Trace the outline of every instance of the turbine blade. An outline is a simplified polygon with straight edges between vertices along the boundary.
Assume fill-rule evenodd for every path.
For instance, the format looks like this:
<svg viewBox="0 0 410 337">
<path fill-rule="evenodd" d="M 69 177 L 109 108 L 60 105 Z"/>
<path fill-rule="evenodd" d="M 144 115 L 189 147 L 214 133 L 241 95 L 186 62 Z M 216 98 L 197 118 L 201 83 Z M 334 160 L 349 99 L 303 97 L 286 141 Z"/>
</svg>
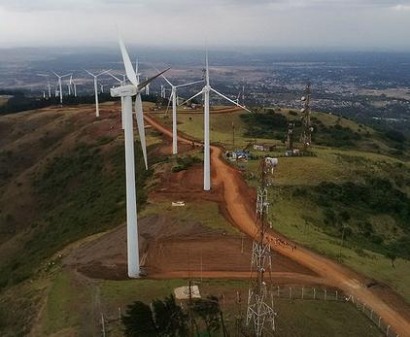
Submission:
<svg viewBox="0 0 410 337">
<path fill-rule="evenodd" d="M 161 75 L 162 78 L 172 87 L 173 87 L 173 84 L 163 75 Z M 153 66 L 152 67 L 158 72 L 160 72 L 160 70 Z M 169 67 L 168 69 L 170 69 Z"/>
<path fill-rule="evenodd" d="M 110 72 L 107 73 L 107 74 L 116 80 L 121 83 L 122 81 L 122 80 L 115 76 Z"/>
<path fill-rule="evenodd" d="M 145 87 L 151 82 L 155 79 L 160 76 L 164 73 L 170 69 L 170 67 L 168 68 L 154 76 L 146 80 L 140 84 L 136 86 L 138 91 L 138 92 L 142 90 Z"/>
<path fill-rule="evenodd" d="M 251 112 L 250 110 L 234 101 L 234 100 L 231 99 L 219 92 L 212 88 L 210 88 L 210 90 L 218 95 L 232 103 L 241 108 L 249 112 Z"/>
<path fill-rule="evenodd" d="M 167 106 L 165 114 L 166 116 L 168 113 L 169 107 L 172 100 L 171 101 L 172 95 L 172 90 L 171 93 L 169 97 Z"/>
<path fill-rule="evenodd" d="M 203 88 L 202 90 L 188 99 L 184 101 L 180 104 L 178 105 L 182 105 L 196 97 L 202 94 L 203 94 Z"/>
<path fill-rule="evenodd" d="M 89 71 L 85 69 L 83 70 L 93 77 L 97 76 L 95 75 Z"/>
<path fill-rule="evenodd" d="M 137 88 L 139 83 L 138 83 L 137 79 L 136 74 L 135 72 L 129 56 L 123 41 L 120 36 L 119 42 L 122 56 L 123 60 L 124 66 L 128 80 Z"/>
<path fill-rule="evenodd" d="M 110 72 L 111 70 L 110 68 L 109 70 L 105 70 L 97 74 L 96 76 L 99 76 Z"/>
<path fill-rule="evenodd" d="M 161 75 L 162 78 L 172 87 L 173 87 L 173 84 L 163 75 Z"/>
<path fill-rule="evenodd" d="M 206 83 L 209 87 L 209 71 L 208 56 L 208 49 L 206 49 L 206 70 L 205 70 L 206 72 L 205 77 Z"/>
<path fill-rule="evenodd" d="M 178 85 L 175 87 L 178 88 L 192 85 L 199 83 L 203 83 L 203 80 L 199 80 L 201 81 L 196 81 L 184 84 Z"/>
<path fill-rule="evenodd" d="M 135 108 L 137 124 L 139 133 L 142 150 L 146 169 L 148 169 L 147 154 L 146 144 L 145 133 L 145 129 L 143 111 L 142 102 L 140 93 L 137 93 L 135 103 Z"/>
</svg>

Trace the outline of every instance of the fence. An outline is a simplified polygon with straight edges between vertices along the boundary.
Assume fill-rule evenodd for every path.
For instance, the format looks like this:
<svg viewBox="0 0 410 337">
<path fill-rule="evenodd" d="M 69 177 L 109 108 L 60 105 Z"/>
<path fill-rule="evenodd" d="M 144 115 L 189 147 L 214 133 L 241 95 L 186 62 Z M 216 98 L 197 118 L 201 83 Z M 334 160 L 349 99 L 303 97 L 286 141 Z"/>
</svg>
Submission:
<svg viewBox="0 0 410 337">
<path fill-rule="evenodd" d="M 369 306 L 351 295 L 347 296 L 345 293 L 338 289 L 315 288 L 311 287 L 303 287 L 277 286 L 272 289 L 273 297 L 287 299 L 323 300 L 328 301 L 336 301 L 349 302 L 365 315 L 388 337 L 401 337 L 396 333 L 395 333 L 389 324 L 388 324 Z"/>
<path fill-rule="evenodd" d="M 323 300 L 344 301 L 346 297 L 344 293 L 337 289 L 311 288 L 313 287 L 291 287 L 277 286 L 272 289 L 273 296 L 275 297 L 289 299 Z"/>
<path fill-rule="evenodd" d="M 383 321 L 383 319 L 371 308 L 366 304 L 362 302 L 358 299 L 353 297 L 354 296 L 350 296 L 348 299 L 352 304 L 356 306 L 357 309 L 365 314 L 374 324 L 378 326 L 381 331 L 388 337 L 401 337 L 396 333 L 394 332 L 390 325 Z"/>
</svg>

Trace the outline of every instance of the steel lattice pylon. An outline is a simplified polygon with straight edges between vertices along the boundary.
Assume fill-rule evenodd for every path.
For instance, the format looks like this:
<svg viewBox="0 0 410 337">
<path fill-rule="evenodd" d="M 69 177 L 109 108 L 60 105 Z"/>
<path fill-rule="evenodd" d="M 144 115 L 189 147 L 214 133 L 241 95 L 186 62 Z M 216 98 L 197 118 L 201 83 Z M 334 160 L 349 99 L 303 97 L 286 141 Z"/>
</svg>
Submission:
<svg viewBox="0 0 410 337">
<path fill-rule="evenodd" d="M 265 233 L 267 225 L 267 218 L 269 206 L 267 187 L 271 184 L 271 180 L 274 168 L 270 166 L 270 161 L 263 159 L 261 165 L 261 187 L 258 191 L 256 206 L 256 214 L 261 226 L 260 229 L 259 238 L 253 242 L 251 268 L 252 276 L 255 272 L 257 276 L 252 278 L 248 294 L 248 302 L 246 320 L 246 325 L 252 332 L 252 336 L 258 337 L 265 336 L 272 336 L 275 330 L 275 318 L 276 314 L 273 308 L 273 297 L 271 289 L 271 276 L 272 256 L 269 243 L 265 237 Z M 268 275 L 268 280 L 265 282 L 265 275 Z"/>
</svg>

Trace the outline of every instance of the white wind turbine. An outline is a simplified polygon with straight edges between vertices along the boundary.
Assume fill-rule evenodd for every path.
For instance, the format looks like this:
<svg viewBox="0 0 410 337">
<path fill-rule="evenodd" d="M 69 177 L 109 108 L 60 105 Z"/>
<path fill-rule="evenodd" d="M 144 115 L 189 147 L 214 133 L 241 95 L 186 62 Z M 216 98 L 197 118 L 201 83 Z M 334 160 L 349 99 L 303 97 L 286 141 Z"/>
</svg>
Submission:
<svg viewBox="0 0 410 337">
<path fill-rule="evenodd" d="M 72 75 L 70 74 L 72 73 L 64 75 L 59 75 L 53 71 L 53 73 L 56 77 L 57 75 L 58 81 L 59 90 L 60 104 L 64 103 L 63 102 L 63 96 L 62 87 L 62 83 L 61 79 Z"/>
<path fill-rule="evenodd" d="M 164 75 L 162 75 L 163 79 L 171 86 L 171 90 L 170 101 L 172 100 L 172 107 L 173 115 L 172 113 L 173 125 L 173 141 L 172 152 L 174 155 L 177 154 L 177 102 L 178 98 L 177 93 L 177 89 L 183 87 L 192 85 L 203 82 L 202 80 L 179 85 L 175 85 L 170 82 Z M 169 104 L 167 107 L 167 111 L 169 109 L 168 108 Z"/>
<path fill-rule="evenodd" d="M 102 75 L 109 72 L 109 70 L 106 70 L 101 72 L 97 74 L 94 74 L 87 70 L 85 70 L 86 72 L 94 78 L 94 87 L 95 95 L 96 113 L 96 117 L 99 117 L 99 107 L 98 94 L 98 90 L 97 86 L 98 86 L 97 82 L 97 78 Z"/>
<path fill-rule="evenodd" d="M 120 48 L 127 77 L 131 84 L 129 85 L 124 84 L 119 87 L 111 89 L 111 97 L 122 97 L 124 122 L 125 157 L 126 167 L 126 186 L 127 230 L 127 248 L 128 270 L 128 276 L 132 278 L 138 278 L 140 273 L 139 256 L 138 237 L 137 216 L 135 178 L 134 145 L 132 109 L 132 96 L 136 96 L 135 105 L 135 109 L 138 129 L 146 168 L 147 168 L 147 160 L 145 135 L 141 95 L 141 90 L 154 79 L 161 75 L 163 71 L 140 84 L 132 65 L 124 44 L 120 38 Z"/>
<path fill-rule="evenodd" d="M 205 85 L 202 90 L 187 100 L 188 101 L 202 94 L 204 98 L 204 190 L 208 192 L 211 188 L 210 155 L 210 145 L 209 124 L 210 114 L 209 110 L 210 106 L 209 99 L 210 101 L 210 92 L 213 92 L 226 100 L 247 111 L 251 112 L 250 110 L 224 95 L 211 87 L 209 81 L 208 53 L 206 50 L 206 56 L 205 81 Z"/>
<path fill-rule="evenodd" d="M 37 74 L 37 76 L 39 76 L 43 77 L 47 79 L 47 84 L 48 94 L 48 98 L 51 98 L 51 87 L 49 79 L 49 75 L 47 74 Z"/>
<path fill-rule="evenodd" d="M 72 74 L 70 74 L 70 78 L 68 83 L 67 84 L 68 91 L 68 95 L 71 96 L 72 82 Z"/>
<path fill-rule="evenodd" d="M 71 82 L 74 94 L 74 97 L 77 97 L 77 86 L 75 81 L 71 78 L 70 80 Z"/>
</svg>

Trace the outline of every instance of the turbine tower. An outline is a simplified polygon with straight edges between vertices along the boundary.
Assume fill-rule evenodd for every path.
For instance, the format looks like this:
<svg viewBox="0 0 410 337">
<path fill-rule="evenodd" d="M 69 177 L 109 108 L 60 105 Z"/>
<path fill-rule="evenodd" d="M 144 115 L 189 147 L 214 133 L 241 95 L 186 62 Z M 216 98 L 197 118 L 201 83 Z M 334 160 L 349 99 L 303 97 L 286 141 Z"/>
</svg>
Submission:
<svg viewBox="0 0 410 337">
<path fill-rule="evenodd" d="M 171 93 L 169 101 L 173 100 L 172 101 L 172 107 L 173 115 L 172 113 L 173 125 L 173 139 L 172 154 L 176 155 L 178 151 L 177 146 L 177 102 L 178 98 L 177 93 L 177 89 L 183 87 L 193 85 L 204 81 L 197 81 L 179 85 L 175 85 L 170 82 L 163 74 L 162 77 L 171 87 Z M 168 111 L 168 108 L 169 104 L 168 104 L 167 109 Z"/>
<path fill-rule="evenodd" d="M 188 101 L 202 94 L 204 98 L 204 190 L 208 192 L 211 188 L 211 183 L 210 160 L 210 147 L 209 124 L 210 114 L 209 110 L 210 106 L 209 99 L 210 101 L 210 91 L 218 95 L 226 100 L 247 111 L 251 112 L 250 110 L 224 95 L 211 87 L 209 80 L 208 52 L 206 50 L 206 56 L 205 61 L 206 65 L 205 72 L 205 85 L 201 91 L 193 96 L 186 101 Z"/>
<path fill-rule="evenodd" d="M 110 71 L 108 70 L 106 70 L 101 72 L 97 74 L 94 74 L 87 70 L 85 70 L 86 72 L 94 78 L 94 89 L 95 95 L 96 113 L 96 117 L 99 117 L 99 108 L 98 93 L 98 89 L 97 78 L 102 75 Z"/>
<path fill-rule="evenodd" d="M 63 102 L 63 96 L 62 87 L 62 83 L 61 79 L 72 75 L 71 73 L 69 74 L 63 75 L 59 75 L 53 71 L 53 74 L 58 78 L 59 94 L 60 100 L 60 104 L 64 103 Z"/>
<path fill-rule="evenodd" d="M 131 278 L 138 278 L 140 273 L 138 238 L 137 215 L 135 177 L 134 144 L 132 109 L 132 96 L 136 96 L 135 106 L 136 117 L 146 169 L 147 167 L 147 160 L 145 135 L 141 96 L 141 90 L 154 79 L 161 75 L 163 72 L 158 74 L 142 83 L 139 83 L 123 41 L 120 39 L 120 47 L 123 61 L 127 77 L 131 84 L 127 86 L 124 82 L 120 87 L 111 88 L 111 97 L 122 97 L 123 107 L 122 105 L 124 121 L 125 156 L 126 168 L 126 198 L 127 220 L 127 244 L 128 276 Z"/>
<path fill-rule="evenodd" d="M 275 318 L 276 314 L 273 308 L 273 295 L 271 289 L 271 254 L 269 242 L 266 241 L 265 235 L 267 224 L 268 207 L 269 207 L 267 188 L 271 183 L 271 179 L 276 162 L 271 158 L 268 157 L 261 160 L 261 186 L 258 190 L 256 208 L 256 212 L 260 225 L 259 239 L 254 241 L 252 250 L 251 273 L 256 273 L 256 278 L 252 279 L 251 286 L 248 293 L 248 303 L 246 321 L 246 327 L 252 331 L 251 335 L 257 337 L 268 336 L 272 336 L 275 329 Z M 265 273 L 269 276 L 268 284 L 265 280 Z"/>
</svg>

